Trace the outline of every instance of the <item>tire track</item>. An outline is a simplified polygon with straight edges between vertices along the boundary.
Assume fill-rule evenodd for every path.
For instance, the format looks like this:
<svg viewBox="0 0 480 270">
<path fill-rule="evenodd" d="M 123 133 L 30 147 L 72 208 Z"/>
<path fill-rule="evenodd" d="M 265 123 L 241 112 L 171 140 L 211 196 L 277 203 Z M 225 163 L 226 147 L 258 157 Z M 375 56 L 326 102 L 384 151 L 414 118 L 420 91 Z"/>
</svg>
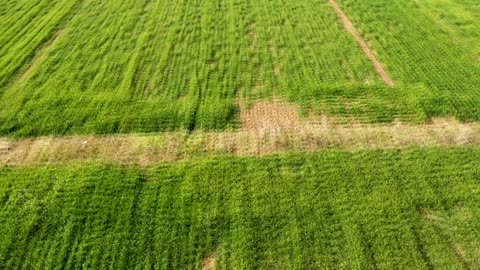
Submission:
<svg viewBox="0 0 480 270">
<path fill-rule="evenodd" d="M 382 66 L 380 62 L 375 56 L 373 52 L 362 38 L 358 33 L 350 20 L 346 14 L 342 11 L 338 5 L 335 0 L 328 0 L 328 2 L 334 10 L 342 22 L 346 30 L 351 34 L 373 65 L 376 71 L 387 85 L 393 88 L 394 83 Z"/>
</svg>

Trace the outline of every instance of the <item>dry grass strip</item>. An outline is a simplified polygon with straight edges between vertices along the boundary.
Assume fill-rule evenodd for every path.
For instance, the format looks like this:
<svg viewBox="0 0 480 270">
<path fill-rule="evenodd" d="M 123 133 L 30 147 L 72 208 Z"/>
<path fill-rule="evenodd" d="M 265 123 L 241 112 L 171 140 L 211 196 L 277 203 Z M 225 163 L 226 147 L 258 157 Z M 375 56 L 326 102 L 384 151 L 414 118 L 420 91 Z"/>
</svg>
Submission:
<svg viewBox="0 0 480 270">
<path fill-rule="evenodd" d="M 79 161 L 146 165 L 159 162 L 183 160 L 187 158 L 214 155 L 258 156 L 287 151 L 311 151 L 334 148 L 351 150 L 362 149 L 398 149 L 416 146 L 453 146 L 480 145 L 480 123 L 461 123 L 453 119 L 435 119 L 426 124 L 408 124 L 398 122 L 386 125 L 370 125 L 366 124 L 344 125 L 335 124 L 335 121 L 324 116 L 300 117 L 295 106 L 276 100 L 271 101 L 257 101 L 250 109 L 241 111 L 241 128 L 236 131 L 212 132 L 195 131 L 191 133 L 185 132 L 168 132 L 152 134 L 138 134 L 98 136 L 47 137 L 16 140 L 6 138 L 0 139 L 0 165 L 19 165 L 72 162 Z"/>
</svg>

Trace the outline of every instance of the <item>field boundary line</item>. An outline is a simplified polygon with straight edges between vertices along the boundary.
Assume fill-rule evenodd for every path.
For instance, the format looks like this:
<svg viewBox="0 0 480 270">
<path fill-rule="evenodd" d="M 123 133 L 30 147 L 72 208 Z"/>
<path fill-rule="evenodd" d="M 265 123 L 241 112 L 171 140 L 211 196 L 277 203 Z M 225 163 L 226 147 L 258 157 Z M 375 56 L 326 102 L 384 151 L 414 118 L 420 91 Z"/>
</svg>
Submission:
<svg viewBox="0 0 480 270">
<path fill-rule="evenodd" d="M 57 137 L 46 137 L 19 139 L 0 138 L 0 166 L 44 164 L 58 164 L 76 162 L 96 162 L 112 164 L 122 164 L 147 165 L 162 162 L 170 162 L 210 156 L 242 156 L 249 157 L 296 151 L 308 152 L 330 149 L 350 150 L 373 149 L 402 149 L 412 147 L 480 147 L 480 123 L 462 123 L 452 118 L 433 119 L 427 123 L 418 124 L 395 122 L 388 124 L 338 124 L 335 117 L 310 115 L 306 117 L 301 116 L 294 105 L 278 100 L 269 101 L 258 100 L 249 108 L 240 111 L 241 126 L 239 130 L 221 131 L 180 131 L 140 134 L 84 135 Z"/>
<path fill-rule="evenodd" d="M 394 83 L 385 70 L 380 62 L 375 56 L 372 50 L 368 46 L 361 36 L 358 33 L 353 24 L 345 13 L 341 9 L 338 5 L 335 0 L 328 0 L 328 2 L 342 22 L 345 29 L 351 34 L 373 65 L 376 71 L 382 79 L 388 86 L 393 87 Z"/>
</svg>

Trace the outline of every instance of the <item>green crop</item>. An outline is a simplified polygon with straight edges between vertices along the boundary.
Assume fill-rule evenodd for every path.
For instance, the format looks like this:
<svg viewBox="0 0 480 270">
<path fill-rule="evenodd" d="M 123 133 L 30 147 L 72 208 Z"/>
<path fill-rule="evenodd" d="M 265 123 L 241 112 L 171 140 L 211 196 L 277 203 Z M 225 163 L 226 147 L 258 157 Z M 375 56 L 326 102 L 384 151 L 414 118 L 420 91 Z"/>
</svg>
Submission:
<svg viewBox="0 0 480 270">
<path fill-rule="evenodd" d="M 423 1 L 401 0 L 358 1 L 350 0 L 337 0 L 367 41 L 376 52 L 379 58 L 395 81 L 404 85 L 419 85 L 427 88 L 433 97 L 424 108 L 427 115 L 436 116 L 449 116 L 453 115 L 462 120 L 480 120 L 480 40 L 480 6 L 476 1 L 434 0 Z"/>
<path fill-rule="evenodd" d="M 19 136 L 145 132 L 168 130 L 221 129 L 236 128 L 239 98 L 249 100 L 277 96 L 299 104 L 302 110 L 368 123 L 391 122 L 395 120 L 423 122 L 430 117 L 453 116 L 465 121 L 480 120 L 480 99 L 479 32 L 478 5 L 468 0 L 418 1 L 411 0 L 377 1 L 338 1 L 395 82 L 395 88 L 386 87 L 367 58 L 326 1 L 268 0 L 249 1 L 233 0 L 174 1 L 160 0 L 54 1 L 32 0 L 0 0 L 0 135 Z"/>
<path fill-rule="evenodd" d="M 480 169 L 480 149 L 460 149 L 438 149 L 343 152 L 329 151 L 311 154 L 295 154 L 255 158 L 216 158 L 158 165 L 146 168 L 88 164 L 20 167 L 3 167 L 0 172 L 0 269 L 52 269 L 56 268 L 123 269 L 199 269 L 206 258 L 214 259 L 217 269 L 396 269 L 474 269 L 479 267 L 478 254 L 480 247 Z"/>
</svg>

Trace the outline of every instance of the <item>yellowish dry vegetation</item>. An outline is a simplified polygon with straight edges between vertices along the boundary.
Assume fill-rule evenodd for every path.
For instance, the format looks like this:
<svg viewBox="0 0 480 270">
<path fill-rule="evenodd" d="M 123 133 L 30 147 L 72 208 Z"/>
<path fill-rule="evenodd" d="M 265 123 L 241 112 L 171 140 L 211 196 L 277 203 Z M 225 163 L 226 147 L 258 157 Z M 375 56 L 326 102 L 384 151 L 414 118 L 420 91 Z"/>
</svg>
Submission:
<svg viewBox="0 0 480 270">
<path fill-rule="evenodd" d="M 240 126 L 239 131 L 211 132 L 196 131 L 192 132 L 167 132 L 151 134 L 141 134 L 97 136 L 46 137 L 16 140 L 6 138 L 0 139 L 0 164 L 18 164 L 57 163 L 73 161 L 81 161 L 104 162 L 148 165 L 156 162 L 182 160 L 191 157 L 226 154 L 244 156 L 269 154 L 284 151 L 312 151 L 333 148 L 352 150 L 369 148 L 378 149 L 402 148 L 418 146 L 453 146 L 480 145 L 480 123 L 461 123 L 453 119 L 434 119 L 428 124 L 409 124 L 398 122 L 389 125 L 355 124 L 338 124 L 337 119 L 320 116 L 301 117 L 296 107 L 276 99 L 270 101 L 256 101 L 249 109 L 241 103 Z"/>
</svg>

